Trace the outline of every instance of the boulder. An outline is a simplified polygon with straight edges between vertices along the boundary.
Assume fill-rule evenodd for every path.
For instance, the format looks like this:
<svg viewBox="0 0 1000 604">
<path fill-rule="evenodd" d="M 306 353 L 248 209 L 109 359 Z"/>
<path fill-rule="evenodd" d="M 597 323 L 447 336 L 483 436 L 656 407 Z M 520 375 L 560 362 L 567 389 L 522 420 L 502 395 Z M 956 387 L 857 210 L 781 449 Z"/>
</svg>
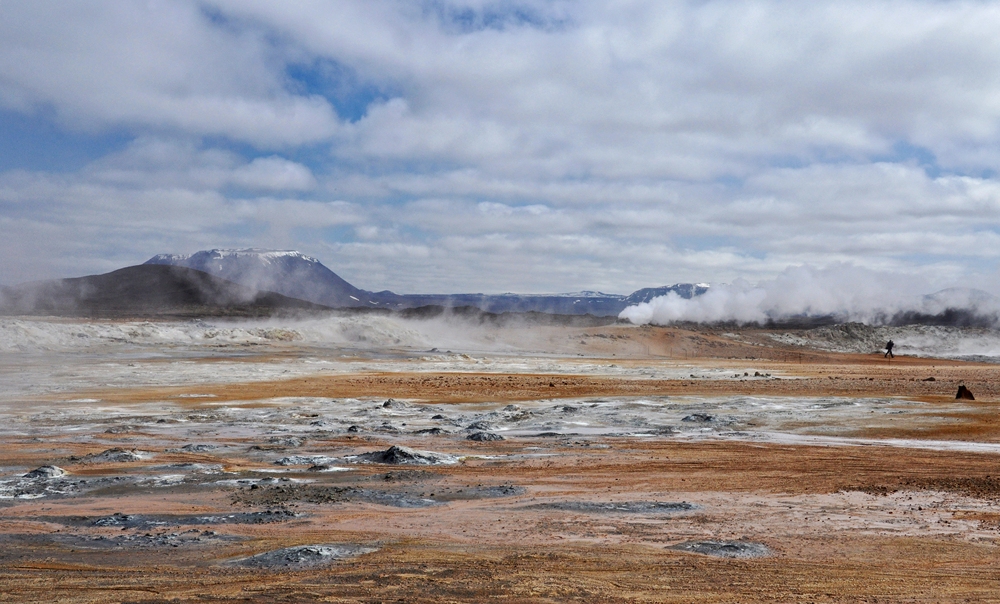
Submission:
<svg viewBox="0 0 1000 604">
<path fill-rule="evenodd" d="M 960 385 L 956 394 L 955 399 L 958 400 L 975 400 L 974 396 L 970 390 L 964 385 Z"/>
</svg>

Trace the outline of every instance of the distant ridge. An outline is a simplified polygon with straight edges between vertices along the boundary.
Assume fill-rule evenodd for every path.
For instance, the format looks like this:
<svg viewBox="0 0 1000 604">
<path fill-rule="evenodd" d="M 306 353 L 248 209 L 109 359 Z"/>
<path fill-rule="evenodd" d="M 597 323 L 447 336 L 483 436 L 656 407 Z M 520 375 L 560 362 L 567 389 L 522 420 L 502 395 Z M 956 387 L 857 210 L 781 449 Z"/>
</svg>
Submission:
<svg viewBox="0 0 1000 604">
<path fill-rule="evenodd" d="M 587 291 L 563 294 L 397 294 L 391 291 L 370 292 L 353 286 L 316 259 L 296 251 L 248 248 L 244 249 L 216 249 L 200 251 L 191 255 L 173 254 L 158 254 L 144 264 L 182 266 L 202 271 L 254 289 L 270 291 L 327 306 L 341 308 L 350 307 L 379 308 L 399 310 L 430 306 L 453 307 L 473 307 L 489 313 L 528 312 L 574 315 L 617 316 L 625 307 L 673 292 L 686 299 L 708 291 L 708 284 L 679 284 L 639 290 L 627 296 Z"/>
<path fill-rule="evenodd" d="M 139 265 L 125 268 L 101 275 L 28 283 L 0 289 L 0 314 L 107 317 L 130 316 L 211 315 L 253 316 L 268 314 L 281 310 L 323 310 L 322 306 L 270 292 L 259 291 L 190 268 L 165 265 Z"/>
</svg>

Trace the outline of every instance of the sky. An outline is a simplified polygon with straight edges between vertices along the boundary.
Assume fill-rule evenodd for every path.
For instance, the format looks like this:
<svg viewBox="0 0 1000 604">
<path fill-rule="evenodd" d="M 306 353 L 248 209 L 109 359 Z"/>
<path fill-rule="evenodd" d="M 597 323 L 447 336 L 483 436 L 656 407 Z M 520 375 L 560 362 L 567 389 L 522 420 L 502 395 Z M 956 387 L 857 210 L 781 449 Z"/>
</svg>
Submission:
<svg viewBox="0 0 1000 604">
<path fill-rule="evenodd" d="M 315 257 L 359 288 L 405 293 L 606 291 L 620 293 L 677 282 L 780 282 L 790 275 L 835 275 L 849 286 L 852 274 L 914 291 L 966 285 L 1000 294 L 1000 3 L 979 1 L 588 1 L 387 0 L 274 2 L 257 0 L 93 1 L 5 0 L 0 2 L 0 284 L 100 273 L 141 262 L 158 253 L 187 253 L 214 248 L 295 249 Z"/>
</svg>

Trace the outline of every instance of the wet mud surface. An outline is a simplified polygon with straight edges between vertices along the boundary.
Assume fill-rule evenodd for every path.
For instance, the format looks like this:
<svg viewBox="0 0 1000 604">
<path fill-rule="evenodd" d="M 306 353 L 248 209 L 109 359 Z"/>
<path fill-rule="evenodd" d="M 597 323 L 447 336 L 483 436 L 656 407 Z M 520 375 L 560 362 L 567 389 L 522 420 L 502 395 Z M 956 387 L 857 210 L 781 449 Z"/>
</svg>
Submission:
<svg viewBox="0 0 1000 604">
<path fill-rule="evenodd" d="M 384 347 L 366 350 L 304 346 L 301 340 L 143 348 L 148 326 L 128 346 L 109 341 L 99 350 L 5 356 L 0 419 L 0 591 L 8 601 L 151 602 L 186 601 L 441 601 L 892 602 L 995 601 L 1000 589 L 1000 366 L 929 358 L 882 358 L 791 344 L 810 337 L 610 326 L 533 333 L 532 350 L 442 353 Z M 974 402 L 953 399 L 959 381 L 976 393 Z"/>
<path fill-rule="evenodd" d="M 324 544 L 322 545 L 308 545 L 291 547 L 263 553 L 233 562 L 233 565 L 247 568 L 277 570 L 302 570 L 327 565 L 339 560 L 370 553 L 378 548 L 361 546 L 350 544 Z"/>
</svg>

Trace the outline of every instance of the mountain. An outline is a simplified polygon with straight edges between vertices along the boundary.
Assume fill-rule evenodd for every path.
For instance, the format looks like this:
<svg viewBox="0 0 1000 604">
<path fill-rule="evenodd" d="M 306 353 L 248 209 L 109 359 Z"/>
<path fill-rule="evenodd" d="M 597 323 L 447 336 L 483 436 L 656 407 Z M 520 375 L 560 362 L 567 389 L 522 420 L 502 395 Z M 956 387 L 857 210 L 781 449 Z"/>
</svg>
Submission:
<svg viewBox="0 0 1000 604">
<path fill-rule="evenodd" d="M 189 255 L 161 254 L 153 257 L 144 264 L 182 266 L 207 273 L 259 291 L 276 292 L 286 296 L 332 307 L 366 306 L 370 301 L 369 292 L 365 292 L 353 286 L 326 267 L 316 259 L 294 251 L 279 251 L 252 249 L 233 250 L 213 249 Z"/>
<path fill-rule="evenodd" d="M 0 288 L 0 314 L 17 315 L 21 314 L 98 317 L 219 314 L 240 316 L 269 314 L 278 310 L 320 310 L 324 307 L 271 292 L 262 291 L 225 280 L 203 272 L 183 267 L 163 265 L 141 265 L 124 268 L 103 275 L 27 283 L 12 287 Z"/>
<path fill-rule="evenodd" d="M 530 295 L 509 293 L 493 295 L 485 294 L 399 294 L 389 291 L 371 292 L 357 288 L 338 276 L 316 259 L 294 251 L 278 251 L 255 249 L 212 249 L 189 255 L 159 254 L 144 264 L 182 266 L 199 270 L 253 288 L 270 291 L 331 307 L 360 307 L 398 310 L 428 306 L 459 307 L 467 306 L 493 313 L 516 312 L 537 312 L 574 315 L 616 316 L 626 307 L 673 291 L 685 299 L 704 293 L 709 286 L 702 284 L 685 284 L 643 289 L 626 296 L 587 291 L 574 293 Z"/>
<path fill-rule="evenodd" d="M 695 284 L 686 283 L 652 288 L 644 288 L 636 291 L 624 298 L 627 306 L 650 302 L 654 298 L 664 296 L 670 293 L 675 293 L 682 298 L 689 299 L 703 294 L 707 292 L 709 288 L 709 284 L 701 283 Z"/>
</svg>

